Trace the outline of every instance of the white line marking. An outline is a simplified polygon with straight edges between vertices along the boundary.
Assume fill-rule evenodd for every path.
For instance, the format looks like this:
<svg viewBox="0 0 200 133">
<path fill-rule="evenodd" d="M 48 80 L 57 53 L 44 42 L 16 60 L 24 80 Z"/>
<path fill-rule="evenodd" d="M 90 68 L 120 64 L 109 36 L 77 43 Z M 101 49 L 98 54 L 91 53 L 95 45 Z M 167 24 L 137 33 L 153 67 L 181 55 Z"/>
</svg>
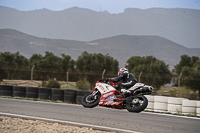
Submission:
<svg viewBox="0 0 200 133">
<path fill-rule="evenodd" d="M 148 114 L 159 115 L 163 116 L 176 117 L 180 118 L 193 119 L 200 120 L 200 118 L 196 117 L 182 116 L 170 114 L 154 113 L 150 112 L 140 112 L 142 113 L 146 114 L 144 113 Z"/>
<path fill-rule="evenodd" d="M 0 112 L 0 115 L 11 116 L 24 118 L 31 119 L 35 119 L 39 120 L 48 121 L 54 122 L 63 123 L 82 126 L 91 127 L 100 129 L 111 130 L 120 132 L 135 133 L 143 133 L 141 132 L 140 132 L 128 130 L 115 128 L 102 126 L 87 124 L 74 122 L 68 121 L 59 120 L 46 118 L 36 117 L 23 115 L 13 114 Z"/>
</svg>

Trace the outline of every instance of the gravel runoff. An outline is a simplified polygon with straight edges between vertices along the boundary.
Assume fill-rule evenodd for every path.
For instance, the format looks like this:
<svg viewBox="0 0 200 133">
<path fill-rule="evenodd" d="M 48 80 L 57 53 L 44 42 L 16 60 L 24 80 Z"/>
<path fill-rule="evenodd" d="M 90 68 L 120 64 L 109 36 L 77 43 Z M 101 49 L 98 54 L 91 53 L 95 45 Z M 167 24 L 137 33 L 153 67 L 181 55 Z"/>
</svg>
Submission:
<svg viewBox="0 0 200 133">
<path fill-rule="evenodd" d="M 0 116 L 0 133 L 108 133 L 107 131 L 94 130 L 94 129 L 87 127 L 81 127 L 73 126 L 65 124 L 53 123 L 44 121 L 36 120 L 29 120 L 18 118 L 9 117 L 5 116 Z M 112 132 L 108 132 L 110 133 Z M 112 133 L 114 133 L 113 131 Z"/>
</svg>

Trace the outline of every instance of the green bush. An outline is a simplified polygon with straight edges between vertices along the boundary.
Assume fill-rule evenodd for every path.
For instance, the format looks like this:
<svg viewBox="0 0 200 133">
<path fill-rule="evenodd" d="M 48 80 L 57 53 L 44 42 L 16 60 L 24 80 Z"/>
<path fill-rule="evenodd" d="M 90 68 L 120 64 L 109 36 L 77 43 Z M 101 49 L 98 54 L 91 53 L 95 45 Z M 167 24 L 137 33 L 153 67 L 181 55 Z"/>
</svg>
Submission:
<svg viewBox="0 0 200 133">
<path fill-rule="evenodd" d="M 183 87 L 175 87 L 171 90 L 169 92 L 169 96 L 172 97 L 177 97 L 186 98 L 192 100 L 198 100 L 198 93 L 189 89 L 188 90 L 185 86 Z"/>
<path fill-rule="evenodd" d="M 174 89 L 169 91 L 169 96 L 172 97 L 176 97 L 177 95 L 177 90 Z"/>
<path fill-rule="evenodd" d="M 89 81 L 88 81 L 85 79 L 81 79 L 76 82 L 76 87 L 77 85 L 78 89 L 83 90 L 89 90 L 90 89 L 90 85 Z"/>
<path fill-rule="evenodd" d="M 59 82 L 55 80 L 52 80 L 48 81 L 48 82 L 45 86 L 45 87 L 50 88 L 60 88 L 60 86 L 61 86 Z"/>
</svg>

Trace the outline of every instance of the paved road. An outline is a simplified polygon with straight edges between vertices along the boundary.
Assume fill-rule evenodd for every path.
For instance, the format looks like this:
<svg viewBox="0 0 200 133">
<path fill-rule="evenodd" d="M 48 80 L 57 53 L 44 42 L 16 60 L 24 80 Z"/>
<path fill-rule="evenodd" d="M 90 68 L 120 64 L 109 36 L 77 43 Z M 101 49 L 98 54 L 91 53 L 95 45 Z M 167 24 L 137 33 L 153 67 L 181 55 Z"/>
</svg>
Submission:
<svg viewBox="0 0 200 133">
<path fill-rule="evenodd" d="M 93 109 L 87 108 L 83 108 L 82 106 L 78 105 L 63 104 L 51 103 L 31 101 L 11 99 L 0 98 L 0 112 L 14 114 L 30 116 L 46 118 L 59 120 L 66 121 L 89 124 L 108 127 L 122 129 L 139 132 L 148 133 L 200 133 L 200 118 L 190 118 L 180 117 L 169 115 L 163 115 L 151 113 L 130 113 L 125 110 L 109 109 L 101 107 L 91 108 Z"/>
</svg>

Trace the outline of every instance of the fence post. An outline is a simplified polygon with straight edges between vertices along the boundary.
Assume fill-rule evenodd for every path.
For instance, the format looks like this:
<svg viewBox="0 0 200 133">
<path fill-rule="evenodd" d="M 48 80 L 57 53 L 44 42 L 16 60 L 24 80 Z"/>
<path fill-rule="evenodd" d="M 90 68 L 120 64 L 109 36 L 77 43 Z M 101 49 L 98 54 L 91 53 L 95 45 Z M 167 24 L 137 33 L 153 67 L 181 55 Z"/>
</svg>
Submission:
<svg viewBox="0 0 200 133">
<path fill-rule="evenodd" d="M 182 75 L 182 73 L 180 73 L 180 76 L 178 78 L 178 87 L 180 87 L 180 79 Z"/>
<path fill-rule="evenodd" d="M 66 74 L 67 78 L 66 76 L 67 82 L 67 89 L 68 87 L 68 75 L 69 71 L 68 70 Z"/>
<path fill-rule="evenodd" d="M 139 77 L 139 84 L 140 82 L 140 78 L 142 74 L 142 72 L 141 70 Z"/>
<path fill-rule="evenodd" d="M 31 86 L 33 86 L 33 71 L 35 66 L 34 64 L 31 70 Z"/>
<path fill-rule="evenodd" d="M 104 75 L 106 70 L 105 68 L 102 74 L 102 79 L 104 79 Z"/>
</svg>

